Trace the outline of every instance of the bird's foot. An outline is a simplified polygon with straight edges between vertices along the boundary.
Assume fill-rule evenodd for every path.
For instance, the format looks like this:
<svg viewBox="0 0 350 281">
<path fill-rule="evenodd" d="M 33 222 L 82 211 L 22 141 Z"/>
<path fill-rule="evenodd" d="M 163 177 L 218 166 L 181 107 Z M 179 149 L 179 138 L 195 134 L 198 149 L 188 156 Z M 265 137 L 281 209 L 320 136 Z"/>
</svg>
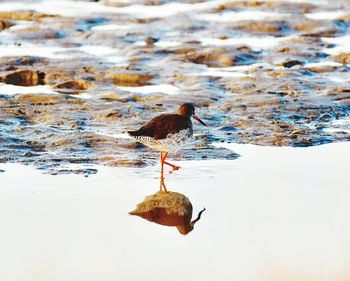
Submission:
<svg viewBox="0 0 350 281">
<path fill-rule="evenodd" d="M 177 166 L 164 161 L 163 163 L 168 165 L 172 167 L 174 172 L 176 169 L 177 171 L 180 167 L 181 166 Z"/>
</svg>

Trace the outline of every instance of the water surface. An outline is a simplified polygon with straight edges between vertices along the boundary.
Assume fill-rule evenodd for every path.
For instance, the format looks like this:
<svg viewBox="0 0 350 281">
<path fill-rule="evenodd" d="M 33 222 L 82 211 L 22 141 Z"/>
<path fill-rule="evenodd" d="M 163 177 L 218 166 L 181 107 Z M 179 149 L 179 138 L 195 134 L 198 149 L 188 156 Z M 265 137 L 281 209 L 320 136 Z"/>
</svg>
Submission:
<svg viewBox="0 0 350 281">
<path fill-rule="evenodd" d="M 29 163 L 45 169 L 52 174 L 67 172 L 63 167 L 71 163 L 102 163 L 109 166 L 143 166 L 157 163 L 157 154 L 120 136 L 129 129 L 135 129 L 155 115 L 165 112 L 174 112 L 181 102 L 195 102 L 199 116 L 208 124 L 208 129 L 195 125 L 195 142 L 181 155 L 171 156 L 177 159 L 234 159 L 235 155 L 226 149 L 215 149 L 212 142 L 250 143 L 273 146 L 312 146 L 332 142 L 349 140 L 349 6 L 347 1 L 259 1 L 252 2 L 220 0 L 196 1 L 42 1 L 3 1 L 0 6 L 2 25 L 0 51 L 0 110 L 1 118 L 0 161 Z M 88 175 L 92 171 L 80 171 Z"/>
</svg>

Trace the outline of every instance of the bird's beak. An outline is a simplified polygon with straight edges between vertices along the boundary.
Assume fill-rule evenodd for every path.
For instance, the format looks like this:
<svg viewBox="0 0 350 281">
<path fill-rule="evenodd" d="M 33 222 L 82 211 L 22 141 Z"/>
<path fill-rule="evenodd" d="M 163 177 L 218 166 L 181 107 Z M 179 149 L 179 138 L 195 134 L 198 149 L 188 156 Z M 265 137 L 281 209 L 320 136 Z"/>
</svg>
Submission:
<svg viewBox="0 0 350 281">
<path fill-rule="evenodd" d="M 193 118 L 200 122 L 202 125 L 207 126 L 201 119 L 200 121 L 200 117 L 199 119 L 196 115 L 193 115 Z"/>
</svg>

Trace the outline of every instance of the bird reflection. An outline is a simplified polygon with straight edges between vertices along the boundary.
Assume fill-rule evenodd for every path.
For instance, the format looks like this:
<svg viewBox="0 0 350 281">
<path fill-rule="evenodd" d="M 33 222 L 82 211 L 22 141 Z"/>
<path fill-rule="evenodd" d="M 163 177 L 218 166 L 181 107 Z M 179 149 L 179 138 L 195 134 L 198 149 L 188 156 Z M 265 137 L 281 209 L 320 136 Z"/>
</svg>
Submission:
<svg viewBox="0 0 350 281">
<path fill-rule="evenodd" d="M 181 234 L 185 235 L 192 231 L 196 222 L 200 220 L 202 214 L 205 210 L 205 208 L 200 212 L 195 220 L 191 221 L 192 217 L 192 205 L 189 199 L 184 195 L 180 193 L 168 191 L 164 191 L 160 190 L 157 193 L 147 196 L 143 202 L 139 203 L 134 211 L 129 212 L 129 214 L 139 216 L 151 222 L 166 226 L 175 226 Z"/>
</svg>

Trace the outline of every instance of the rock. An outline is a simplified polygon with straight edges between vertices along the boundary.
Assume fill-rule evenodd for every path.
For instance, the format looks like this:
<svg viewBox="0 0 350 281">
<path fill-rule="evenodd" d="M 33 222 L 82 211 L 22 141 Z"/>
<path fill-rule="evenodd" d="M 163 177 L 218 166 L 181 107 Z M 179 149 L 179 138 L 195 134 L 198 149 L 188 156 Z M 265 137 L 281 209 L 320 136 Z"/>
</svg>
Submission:
<svg viewBox="0 0 350 281">
<path fill-rule="evenodd" d="M 43 14 L 36 12 L 20 11 L 16 11 L 18 12 L 0 12 L 0 18 L 4 18 L 13 20 L 17 21 L 22 20 L 26 20 L 28 21 L 34 19 L 46 17 L 56 17 L 56 15 L 48 14 Z"/>
<path fill-rule="evenodd" d="M 231 48 L 213 49 L 209 48 L 204 50 L 201 49 L 192 51 L 185 54 L 187 60 L 197 64 L 204 64 L 210 67 L 227 67 L 235 65 L 239 65 L 254 61 L 256 58 L 254 53 L 249 47 L 245 46 L 238 46 L 233 49 Z"/>
<path fill-rule="evenodd" d="M 329 72 L 333 72 L 335 68 L 338 68 L 334 66 L 324 65 L 325 66 L 313 67 L 309 67 L 308 69 L 313 72 L 316 73 Z"/>
<path fill-rule="evenodd" d="M 45 84 L 45 72 L 43 72 L 32 70 L 20 70 L 8 74 L 2 77 L 1 80 L 7 84 L 10 84 L 22 86 L 34 86 L 41 85 Z"/>
<path fill-rule="evenodd" d="M 231 2 L 223 4 L 220 4 L 217 8 L 217 10 L 233 9 L 237 9 L 237 7 L 255 7 L 260 6 L 265 2 L 261 1 L 248 1 L 250 2 L 242 1 L 239 1 L 235 2 Z"/>
<path fill-rule="evenodd" d="M 304 64 L 300 61 L 296 60 L 289 60 L 284 62 L 283 61 L 282 65 L 287 68 L 288 68 L 292 67 L 296 65 L 300 65 Z"/>
<path fill-rule="evenodd" d="M 158 6 L 163 4 L 163 1 L 161 0 L 144 0 L 142 1 L 144 5 L 149 6 Z"/>
<path fill-rule="evenodd" d="M 200 54 L 192 58 L 190 58 L 191 61 L 197 64 L 204 64 L 210 67 L 225 67 L 232 66 L 234 62 L 234 56 L 229 55 L 224 53 L 213 51 L 215 52 L 208 52 Z"/>
<path fill-rule="evenodd" d="M 141 73 L 131 71 L 123 70 L 125 71 L 116 72 L 112 72 L 108 74 L 108 76 L 112 81 L 113 84 L 120 86 L 139 86 L 148 85 L 149 83 L 148 81 L 154 78 L 152 75 Z"/>
<path fill-rule="evenodd" d="M 292 21 L 290 22 L 289 27 L 294 30 L 297 31 L 307 31 L 307 32 L 318 29 L 320 26 L 320 25 L 317 21 L 309 19 L 303 18 L 298 18 L 298 20 Z"/>
<path fill-rule="evenodd" d="M 54 88 L 63 89 L 84 90 L 86 90 L 92 86 L 93 84 L 92 82 L 83 80 L 70 80 L 60 83 L 59 83 L 53 86 Z"/>
<path fill-rule="evenodd" d="M 142 167 L 146 166 L 146 163 L 140 160 L 120 160 L 118 161 L 112 161 L 108 163 L 109 166 L 118 167 Z"/>
<path fill-rule="evenodd" d="M 1 31 L 10 27 L 14 25 L 13 24 L 7 20 L 2 19 L 1 21 L 0 19 L 0 31 Z"/>
<path fill-rule="evenodd" d="M 155 43 L 159 41 L 159 39 L 152 37 L 147 37 L 146 36 L 145 41 L 147 45 L 153 45 Z"/>
<path fill-rule="evenodd" d="M 12 65 L 17 68 L 16 69 L 20 66 L 32 66 L 35 64 L 45 64 L 49 63 L 46 59 L 41 57 L 35 56 L 23 56 L 21 57 L 5 57 L 0 60 L 0 63 L 9 66 L 7 65 Z"/>
<path fill-rule="evenodd" d="M 334 55 L 333 54 L 332 59 L 345 65 L 348 64 L 350 64 L 350 53 L 340 53 L 342 54 Z"/>
<path fill-rule="evenodd" d="M 30 27 L 32 28 L 21 29 L 14 32 L 13 32 L 18 38 L 26 40 L 38 40 L 51 39 L 55 39 L 62 38 L 63 36 L 61 32 L 57 30 L 49 29 L 42 29 L 38 27 Z"/>
<path fill-rule="evenodd" d="M 52 106 L 58 104 L 61 99 L 59 97 L 50 95 L 27 94 L 22 94 L 24 95 L 19 94 L 14 98 L 17 103 L 22 104 L 29 104 L 33 106 Z"/>
<path fill-rule="evenodd" d="M 345 15 L 340 17 L 339 20 L 348 21 L 350 21 L 350 13 L 349 13 Z"/>
<path fill-rule="evenodd" d="M 336 35 L 338 31 L 335 29 L 331 27 L 329 28 L 328 28 L 321 30 L 318 29 L 313 32 L 310 32 L 303 34 L 303 36 L 319 38 L 322 37 L 332 37 L 336 36 Z"/>
<path fill-rule="evenodd" d="M 272 9 L 277 10 L 282 10 L 286 12 L 301 13 L 306 13 L 311 11 L 312 10 L 317 8 L 317 6 L 312 4 L 304 3 L 298 3 L 288 2 L 286 3 L 282 1 L 234 1 L 223 4 L 220 4 L 217 9 L 219 10 L 223 10 L 228 9 L 235 10 L 243 8 L 256 8 L 272 10 Z"/>
<path fill-rule="evenodd" d="M 250 32 L 271 33 L 280 33 L 282 30 L 287 28 L 283 22 L 269 21 L 248 21 L 244 23 L 238 23 L 238 24 L 234 26 L 234 29 L 244 30 Z"/>
<path fill-rule="evenodd" d="M 120 8 L 125 6 L 125 3 L 108 0 L 106 0 L 102 3 L 106 6 L 114 7 L 118 7 Z"/>
</svg>

